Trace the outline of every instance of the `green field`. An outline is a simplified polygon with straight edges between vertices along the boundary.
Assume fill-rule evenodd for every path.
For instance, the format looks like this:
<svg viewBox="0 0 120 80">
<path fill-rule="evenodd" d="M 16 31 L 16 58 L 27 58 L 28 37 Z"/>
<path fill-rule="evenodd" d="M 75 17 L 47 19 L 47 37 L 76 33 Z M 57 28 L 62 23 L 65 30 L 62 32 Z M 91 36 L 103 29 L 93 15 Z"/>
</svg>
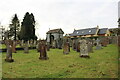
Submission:
<svg viewBox="0 0 120 80">
<path fill-rule="evenodd" d="M 2 66 L 3 72 L 2 74 L 3 78 L 117 78 L 118 76 L 118 53 L 117 46 L 115 45 L 107 45 L 109 46 L 105 47 L 101 50 L 94 50 L 94 53 L 90 53 L 90 58 L 83 58 L 79 57 L 80 53 L 77 52 L 72 50 L 72 48 L 70 54 L 66 55 L 63 54 L 63 50 L 61 49 L 52 49 L 46 53 L 48 53 L 49 60 L 39 60 L 39 53 L 35 50 L 30 50 L 30 53 L 28 54 L 24 54 L 23 51 L 17 51 L 17 53 L 13 53 L 13 59 L 16 61 L 12 63 L 9 63 L 4 61 L 6 54 L 7 53 L 3 53 L 2 56 Z"/>
</svg>

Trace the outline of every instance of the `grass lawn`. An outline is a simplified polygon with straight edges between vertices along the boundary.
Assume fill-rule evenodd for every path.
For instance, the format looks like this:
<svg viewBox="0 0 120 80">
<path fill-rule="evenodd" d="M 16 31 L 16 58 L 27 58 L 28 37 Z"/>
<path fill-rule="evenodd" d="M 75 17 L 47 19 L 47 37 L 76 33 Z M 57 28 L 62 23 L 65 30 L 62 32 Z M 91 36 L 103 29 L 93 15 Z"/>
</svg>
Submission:
<svg viewBox="0 0 120 80">
<path fill-rule="evenodd" d="M 6 45 L 4 44 L 0 44 L 0 49 L 6 49 Z M 17 45 L 16 48 L 20 48 L 22 46 Z"/>
<path fill-rule="evenodd" d="M 80 53 L 77 52 L 72 50 L 72 48 L 70 54 L 66 55 L 63 54 L 63 50 L 61 49 L 49 49 L 51 50 L 47 52 L 48 54 L 49 59 L 47 60 L 39 60 L 39 53 L 35 50 L 30 50 L 30 53 L 28 54 L 24 54 L 23 51 L 17 51 L 17 53 L 13 53 L 13 59 L 16 61 L 12 63 L 5 62 L 4 60 L 6 56 L 6 53 L 3 53 L 2 56 L 2 66 L 3 72 L 2 74 L 3 78 L 117 78 L 118 76 L 118 53 L 117 46 L 115 45 L 107 45 L 109 46 L 105 47 L 101 50 L 94 50 L 94 53 L 90 53 L 90 58 L 83 58 L 79 57 Z"/>
</svg>

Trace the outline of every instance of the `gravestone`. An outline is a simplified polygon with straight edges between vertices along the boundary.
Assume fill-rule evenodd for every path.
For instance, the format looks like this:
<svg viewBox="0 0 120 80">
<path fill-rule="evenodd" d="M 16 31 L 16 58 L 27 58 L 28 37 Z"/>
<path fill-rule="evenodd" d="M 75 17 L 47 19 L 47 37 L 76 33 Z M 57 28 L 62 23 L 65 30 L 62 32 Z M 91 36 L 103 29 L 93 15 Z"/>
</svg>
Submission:
<svg viewBox="0 0 120 80">
<path fill-rule="evenodd" d="M 75 52 L 77 48 L 77 44 L 76 40 L 73 40 L 72 45 L 73 50 L 75 50 Z"/>
<path fill-rule="evenodd" d="M 65 42 L 63 46 L 63 53 L 65 54 L 69 54 L 70 50 L 70 47 L 69 42 Z"/>
<path fill-rule="evenodd" d="M 93 43 L 92 39 L 88 39 L 87 42 L 88 47 L 88 51 L 89 53 L 93 53 Z"/>
<path fill-rule="evenodd" d="M 39 59 L 43 60 L 47 60 L 48 59 L 46 49 L 46 44 L 44 40 L 41 40 L 40 43 L 40 55 Z"/>
<path fill-rule="evenodd" d="M 29 42 L 27 42 L 29 41 L 25 42 L 24 47 L 24 53 L 29 53 L 29 45 L 28 47 Z"/>
<path fill-rule="evenodd" d="M 12 59 L 12 46 L 9 44 L 7 44 L 7 52 L 5 61 L 8 62 L 14 62 L 14 59 Z"/>
<path fill-rule="evenodd" d="M 37 42 L 35 39 L 33 44 L 34 46 L 32 47 L 35 47 Z"/>
<path fill-rule="evenodd" d="M 23 49 L 24 45 L 24 40 L 21 40 L 20 43 L 20 45 Z"/>
<path fill-rule="evenodd" d="M 77 47 L 76 51 L 79 52 L 80 52 L 80 41 L 77 42 Z"/>
<path fill-rule="evenodd" d="M 100 40 L 102 46 L 106 47 L 109 43 L 109 41 L 108 37 L 102 37 Z"/>
<path fill-rule="evenodd" d="M 12 52 L 15 53 L 16 53 L 16 41 L 13 41 L 12 48 Z"/>
<path fill-rule="evenodd" d="M 99 39 L 97 37 L 96 44 L 96 50 L 98 50 L 102 49 L 102 47 Z"/>
<path fill-rule="evenodd" d="M 40 41 L 37 41 L 37 45 L 36 46 L 37 52 L 40 52 Z"/>
<path fill-rule="evenodd" d="M 48 43 L 46 43 L 47 51 L 50 51 L 50 44 Z"/>
<path fill-rule="evenodd" d="M 56 47 L 56 41 L 54 39 L 52 42 L 52 48 L 55 49 Z"/>
<path fill-rule="evenodd" d="M 87 42 L 84 38 L 82 41 L 81 39 L 80 46 L 80 54 L 81 52 L 80 57 L 85 57 L 89 58 L 88 51 L 88 47 Z"/>
<path fill-rule="evenodd" d="M 112 39 L 112 44 L 117 44 L 117 39 L 118 41 L 117 37 L 118 38 L 117 36 L 112 36 L 111 41 Z"/>
<path fill-rule="evenodd" d="M 57 41 L 59 42 L 57 43 L 58 45 L 57 44 L 58 49 L 62 49 L 62 45 L 63 41 L 61 39 Z"/>
</svg>

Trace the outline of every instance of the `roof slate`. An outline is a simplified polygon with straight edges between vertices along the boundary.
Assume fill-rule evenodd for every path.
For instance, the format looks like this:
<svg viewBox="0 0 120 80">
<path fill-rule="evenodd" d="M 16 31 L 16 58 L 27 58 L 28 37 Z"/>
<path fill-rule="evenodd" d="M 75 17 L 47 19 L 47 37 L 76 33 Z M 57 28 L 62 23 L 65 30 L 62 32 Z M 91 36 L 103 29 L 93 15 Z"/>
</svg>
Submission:
<svg viewBox="0 0 120 80">
<path fill-rule="evenodd" d="M 108 29 L 109 28 L 101 28 L 103 29 L 99 29 L 98 34 L 106 34 L 106 33 Z"/>
<path fill-rule="evenodd" d="M 78 36 L 89 35 L 96 34 L 96 33 L 98 29 L 99 28 L 86 28 L 88 29 L 75 30 L 74 31 L 71 35 L 72 36 Z"/>
<path fill-rule="evenodd" d="M 50 30 L 46 33 L 48 34 L 53 33 L 60 33 L 60 30 L 63 35 L 65 33 L 61 30 L 63 29 L 52 29 L 54 30 Z"/>
</svg>

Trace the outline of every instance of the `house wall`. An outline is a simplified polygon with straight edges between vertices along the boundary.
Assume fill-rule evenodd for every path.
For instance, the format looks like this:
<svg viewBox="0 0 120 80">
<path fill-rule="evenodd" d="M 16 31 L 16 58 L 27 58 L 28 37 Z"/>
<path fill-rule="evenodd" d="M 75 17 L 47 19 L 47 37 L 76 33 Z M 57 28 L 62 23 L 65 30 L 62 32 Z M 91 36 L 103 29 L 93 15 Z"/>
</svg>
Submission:
<svg viewBox="0 0 120 80">
<path fill-rule="evenodd" d="M 54 40 L 56 40 L 60 38 L 63 38 L 63 34 L 56 33 L 52 33 L 51 35 L 55 36 L 54 37 Z M 50 34 L 48 34 L 47 35 L 47 42 L 50 42 Z"/>
</svg>

